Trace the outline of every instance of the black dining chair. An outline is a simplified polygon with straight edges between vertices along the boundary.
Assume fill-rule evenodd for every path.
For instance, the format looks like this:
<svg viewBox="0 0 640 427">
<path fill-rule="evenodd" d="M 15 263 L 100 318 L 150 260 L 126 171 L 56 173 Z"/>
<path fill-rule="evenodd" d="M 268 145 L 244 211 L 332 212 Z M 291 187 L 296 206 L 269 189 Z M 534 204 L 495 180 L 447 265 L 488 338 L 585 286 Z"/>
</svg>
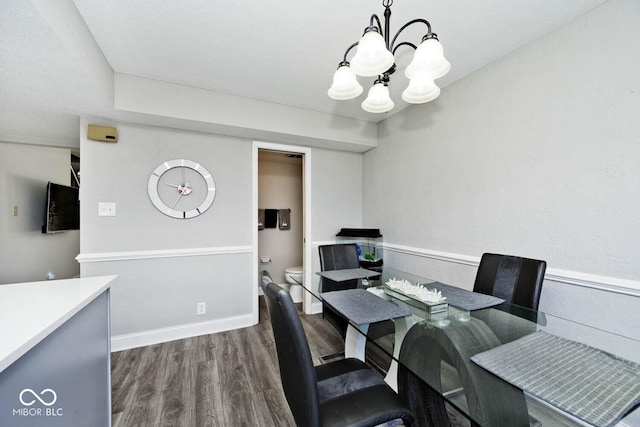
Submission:
<svg viewBox="0 0 640 427">
<path fill-rule="evenodd" d="M 481 320 L 491 328 L 493 332 L 503 344 L 513 341 L 536 331 L 539 325 L 546 325 L 546 316 L 538 311 L 539 302 L 546 269 L 546 261 L 513 256 L 490 253 L 484 253 L 481 258 L 473 290 L 477 292 L 491 295 L 504 299 L 505 303 L 492 307 L 493 310 L 480 310 L 473 312 L 472 316 Z"/>
<path fill-rule="evenodd" d="M 344 269 L 359 268 L 360 264 L 356 244 L 352 243 L 340 244 L 323 245 L 319 246 L 319 255 L 321 271 L 327 271 Z M 349 321 L 329 306 L 323 303 L 323 317 L 339 332 L 343 339 L 345 339 Z M 369 339 L 374 340 L 393 334 L 396 330 L 393 321 L 384 321 L 375 323 L 370 325 L 367 335 Z M 338 282 L 325 278 L 321 278 L 320 287 L 321 292 L 329 292 L 338 290 L 355 289 L 358 284 L 358 279 L 349 280 Z M 321 356 L 321 360 L 325 361 L 344 356 L 344 351 Z M 377 362 L 369 360 L 377 366 L 380 371 L 384 371 L 389 368 Z"/>
<path fill-rule="evenodd" d="M 538 310 L 539 303 L 546 267 L 546 261 L 491 253 L 486 253 L 482 255 L 476 276 L 473 291 L 502 298 L 507 303 L 525 308 L 534 311 Z M 527 313 L 527 310 L 522 310 L 520 314 L 513 312 L 518 315 Z"/>
<path fill-rule="evenodd" d="M 480 319 L 480 324 L 487 328 L 487 337 L 493 337 L 496 343 L 507 343 L 536 331 L 539 318 L 537 311 L 546 267 L 545 261 L 491 253 L 483 253 L 476 275 L 473 291 L 497 297 L 506 300 L 503 304 L 491 307 L 491 310 L 478 310 L 472 312 L 472 323 Z M 439 402 L 439 398 L 417 382 L 411 381 L 406 369 L 402 368 L 399 377 L 399 384 L 403 383 L 403 387 L 417 387 L 412 393 L 418 396 L 427 395 L 435 402 Z M 468 369 L 463 365 L 467 364 L 467 358 L 463 358 L 464 363 L 454 360 L 446 351 L 440 354 L 441 360 L 454 367 L 456 371 Z M 438 410 L 430 409 L 438 418 L 438 422 L 447 417 L 442 401 Z M 463 392 L 464 388 L 455 388 L 442 394 L 450 398 Z M 498 405 L 489 405 L 484 409 L 477 403 L 475 410 L 485 410 L 490 411 L 500 407 Z M 532 418 L 525 424 L 539 425 L 538 421 Z M 470 374 L 464 374 L 462 382 L 471 380 Z M 514 411 L 513 415 L 519 417 L 522 411 Z M 505 420 L 498 419 L 498 425 Z M 482 351 L 475 347 L 474 352 Z M 447 346 L 449 351 L 454 346 Z M 411 408 L 415 405 L 410 402 Z M 524 412 L 526 415 L 526 404 Z"/>
<path fill-rule="evenodd" d="M 359 268 L 359 261 L 356 244 L 332 244 L 319 246 L 319 253 L 320 267 L 321 271 L 328 271 L 346 269 Z M 345 338 L 348 325 L 348 320 L 332 309 L 327 305 L 323 303 L 323 316 L 329 323 L 333 325 L 343 338 Z M 357 287 L 358 279 L 337 282 L 326 278 L 320 278 L 320 292 L 326 292 L 349 289 L 354 289 Z"/>
<path fill-rule="evenodd" d="M 337 244 L 323 245 L 319 246 L 319 253 L 321 269 L 323 271 L 339 270 L 343 269 L 358 268 L 360 263 L 357 251 L 357 247 L 355 243 L 348 244 Z"/>
<path fill-rule="evenodd" d="M 314 367 L 308 343 L 300 318 L 289 293 L 276 284 L 272 283 L 262 284 L 271 321 L 276 347 L 282 384 L 286 398 L 296 423 L 300 427 L 374 426 L 397 420 L 409 427 L 413 421 L 413 416 L 390 386 L 372 369 L 358 359 L 349 358 Z"/>
</svg>

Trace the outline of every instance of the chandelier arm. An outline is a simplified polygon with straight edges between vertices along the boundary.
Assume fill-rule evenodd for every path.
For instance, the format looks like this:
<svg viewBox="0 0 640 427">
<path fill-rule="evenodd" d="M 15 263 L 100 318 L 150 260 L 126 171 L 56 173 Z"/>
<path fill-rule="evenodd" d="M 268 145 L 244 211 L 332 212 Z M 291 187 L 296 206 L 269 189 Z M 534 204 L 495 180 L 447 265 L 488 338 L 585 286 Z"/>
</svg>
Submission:
<svg viewBox="0 0 640 427">
<path fill-rule="evenodd" d="M 347 56 L 351 50 L 359 44 L 359 42 L 356 42 L 354 43 L 348 47 L 344 54 L 343 61 L 344 63 L 348 63 Z"/>
<path fill-rule="evenodd" d="M 431 26 L 429 22 L 424 19 L 418 18 L 410 21 L 405 24 L 398 30 L 393 39 L 390 46 L 390 50 L 392 50 L 394 46 L 396 40 L 399 36 L 403 30 L 404 30 L 411 25 L 417 23 L 422 23 L 426 25 L 428 30 L 427 36 L 428 35 L 432 34 Z"/>
<path fill-rule="evenodd" d="M 408 42 L 402 42 L 393 48 L 392 53 L 394 56 L 396 51 L 399 47 L 400 47 L 404 45 L 412 47 L 415 51 L 417 48 L 417 46 L 412 43 Z"/>
<path fill-rule="evenodd" d="M 381 22 L 377 14 L 373 14 L 370 19 L 370 24 L 368 28 L 376 28 L 378 29 L 380 34 L 382 35 L 383 33 Z M 374 22 L 375 20 L 375 24 Z"/>
</svg>

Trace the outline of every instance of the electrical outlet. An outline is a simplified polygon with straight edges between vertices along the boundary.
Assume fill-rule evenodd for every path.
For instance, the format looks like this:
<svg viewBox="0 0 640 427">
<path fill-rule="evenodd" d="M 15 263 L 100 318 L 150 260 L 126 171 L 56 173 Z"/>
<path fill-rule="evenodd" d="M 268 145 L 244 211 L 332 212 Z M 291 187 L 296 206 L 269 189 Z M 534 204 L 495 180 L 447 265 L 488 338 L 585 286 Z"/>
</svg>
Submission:
<svg viewBox="0 0 640 427">
<path fill-rule="evenodd" d="M 98 207 L 98 216 L 116 216 L 116 203 L 112 202 L 99 202 Z"/>
<path fill-rule="evenodd" d="M 204 302 L 200 302 L 198 303 L 197 304 L 197 315 L 202 315 L 206 314 L 206 303 Z"/>
</svg>

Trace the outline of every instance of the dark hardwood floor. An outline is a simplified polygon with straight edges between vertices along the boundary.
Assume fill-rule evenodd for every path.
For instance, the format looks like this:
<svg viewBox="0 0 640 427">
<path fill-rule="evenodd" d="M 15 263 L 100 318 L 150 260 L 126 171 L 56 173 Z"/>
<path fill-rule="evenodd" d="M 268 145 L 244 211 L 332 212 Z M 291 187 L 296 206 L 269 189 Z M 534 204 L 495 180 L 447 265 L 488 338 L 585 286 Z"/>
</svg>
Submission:
<svg viewBox="0 0 640 427">
<path fill-rule="evenodd" d="M 295 426 L 281 387 L 274 341 L 265 305 L 261 300 L 260 324 L 252 327 L 112 353 L 112 411 L 114 427 L 163 426 L 204 426 L 247 427 Z M 300 315 L 309 341 L 315 364 L 320 364 L 320 356 L 333 353 L 343 348 L 344 342 L 332 326 L 319 315 Z M 454 426 L 468 425 L 467 420 L 452 421 Z M 386 360 L 378 360 L 384 365 Z"/>
<path fill-rule="evenodd" d="M 112 353 L 112 409 L 114 427 L 153 426 L 295 426 L 281 388 L 275 346 L 266 308 L 261 301 L 260 323 L 252 327 Z M 301 316 L 310 345 L 315 365 L 320 363 L 320 355 L 335 352 L 344 345 L 338 333 L 319 316 Z"/>
</svg>

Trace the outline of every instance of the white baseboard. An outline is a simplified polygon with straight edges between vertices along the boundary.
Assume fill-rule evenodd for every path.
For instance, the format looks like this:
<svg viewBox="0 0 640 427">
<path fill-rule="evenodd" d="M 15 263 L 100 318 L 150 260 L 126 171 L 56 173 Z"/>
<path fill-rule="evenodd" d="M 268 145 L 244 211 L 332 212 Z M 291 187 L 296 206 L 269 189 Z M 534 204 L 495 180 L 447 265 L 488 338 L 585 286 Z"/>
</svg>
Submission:
<svg viewBox="0 0 640 427">
<path fill-rule="evenodd" d="M 318 314 L 322 313 L 322 303 L 320 302 L 314 302 L 316 303 L 312 303 L 311 312 L 311 314 Z"/>
<path fill-rule="evenodd" d="M 253 326 L 255 323 L 251 314 L 238 316 L 222 319 L 182 325 L 122 335 L 112 336 L 111 341 L 111 352 L 115 352 L 140 347 L 172 341 L 180 339 L 243 328 Z"/>
</svg>

